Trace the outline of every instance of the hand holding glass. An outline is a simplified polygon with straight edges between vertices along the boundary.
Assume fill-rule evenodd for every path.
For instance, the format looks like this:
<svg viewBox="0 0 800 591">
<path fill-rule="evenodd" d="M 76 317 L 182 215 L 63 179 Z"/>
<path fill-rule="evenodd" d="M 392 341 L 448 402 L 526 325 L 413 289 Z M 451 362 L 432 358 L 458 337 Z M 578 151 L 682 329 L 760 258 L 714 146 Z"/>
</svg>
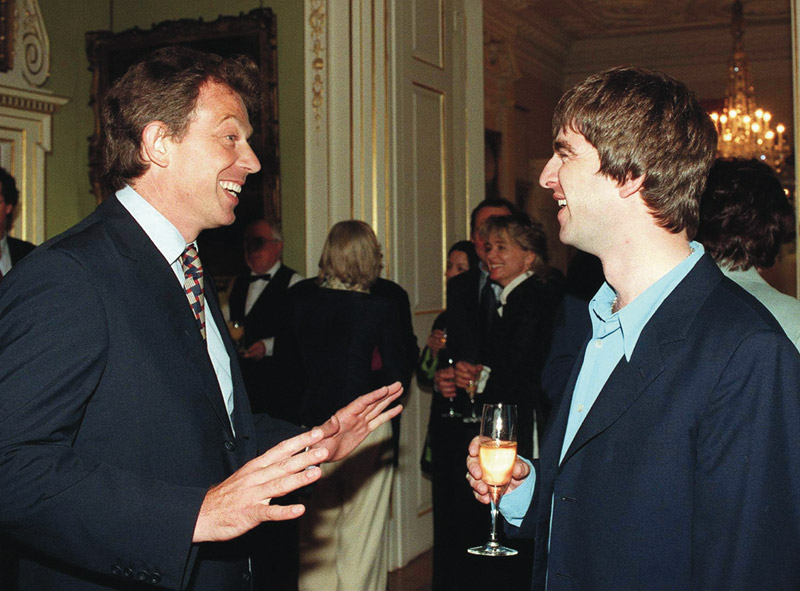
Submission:
<svg viewBox="0 0 800 591">
<path fill-rule="evenodd" d="M 484 404 L 481 424 L 479 460 L 483 474 L 482 479 L 489 486 L 491 497 L 490 507 L 491 513 L 491 522 L 490 539 L 485 545 L 467 549 L 470 554 L 489 556 L 512 556 L 518 554 L 517 550 L 503 546 L 497 540 L 497 505 L 511 480 L 517 449 L 516 435 L 517 425 L 517 406 L 501 403 L 499 404 Z"/>
</svg>

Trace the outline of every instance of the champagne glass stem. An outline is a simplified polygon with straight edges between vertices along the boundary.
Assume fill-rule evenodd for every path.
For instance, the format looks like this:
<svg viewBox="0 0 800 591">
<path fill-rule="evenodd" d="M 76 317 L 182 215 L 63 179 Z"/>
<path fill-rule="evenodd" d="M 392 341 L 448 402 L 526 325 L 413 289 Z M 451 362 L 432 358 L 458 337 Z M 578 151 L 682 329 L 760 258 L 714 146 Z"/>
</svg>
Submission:
<svg viewBox="0 0 800 591">
<path fill-rule="evenodd" d="M 491 523 L 490 538 L 489 545 L 497 545 L 497 514 L 498 510 L 494 498 L 490 502 L 490 509 Z"/>
</svg>

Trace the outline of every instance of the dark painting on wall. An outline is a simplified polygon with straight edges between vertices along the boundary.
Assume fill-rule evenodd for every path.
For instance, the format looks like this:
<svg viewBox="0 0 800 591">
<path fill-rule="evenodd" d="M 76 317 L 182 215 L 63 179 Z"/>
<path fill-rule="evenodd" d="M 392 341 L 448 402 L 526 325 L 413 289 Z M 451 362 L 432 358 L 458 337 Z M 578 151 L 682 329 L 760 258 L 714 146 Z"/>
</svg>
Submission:
<svg viewBox="0 0 800 591">
<path fill-rule="evenodd" d="M 112 84 L 134 63 L 152 50 L 171 45 L 183 45 L 224 56 L 247 55 L 259 65 L 262 99 L 259 112 L 250 114 L 254 132 L 249 142 L 261 163 L 261 172 L 248 176 L 236 211 L 237 221 L 231 226 L 203 232 L 199 239 L 204 266 L 222 287 L 242 266 L 241 241 L 244 226 L 252 219 L 263 217 L 281 222 L 278 131 L 276 17 L 269 8 L 260 8 L 238 16 L 224 16 L 212 22 L 188 19 L 161 22 L 146 30 L 135 28 L 117 33 L 106 31 L 94 31 L 86 33 L 86 49 L 90 69 L 93 74 L 90 103 L 95 113 L 95 124 L 89 150 L 90 176 L 93 191 L 99 203 L 112 192 L 102 179 L 100 113 L 103 97 Z"/>
</svg>

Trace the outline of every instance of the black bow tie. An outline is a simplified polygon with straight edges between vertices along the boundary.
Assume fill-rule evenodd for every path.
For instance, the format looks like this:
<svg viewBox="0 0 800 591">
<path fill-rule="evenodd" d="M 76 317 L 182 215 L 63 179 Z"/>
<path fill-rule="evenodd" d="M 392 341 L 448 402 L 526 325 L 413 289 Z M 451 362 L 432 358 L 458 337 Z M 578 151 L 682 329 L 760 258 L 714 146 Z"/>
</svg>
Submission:
<svg viewBox="0 0 800 591">
<path fill-rule="evenodd" d="M 250 283 L 258 280 L 263 280 L 267 281 L 270 280 L 271 276 L 269 273 L 265 273 L 267 274 L 254 275 L 250 275 L 249 279 Z"/>
</svg>

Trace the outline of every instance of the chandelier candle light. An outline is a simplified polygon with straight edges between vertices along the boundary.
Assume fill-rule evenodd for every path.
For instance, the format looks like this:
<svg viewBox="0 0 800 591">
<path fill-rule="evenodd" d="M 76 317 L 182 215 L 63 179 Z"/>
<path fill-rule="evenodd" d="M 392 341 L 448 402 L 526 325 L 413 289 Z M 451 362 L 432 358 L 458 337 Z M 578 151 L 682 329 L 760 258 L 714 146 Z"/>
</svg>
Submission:
<svg viewBox="0 0 800 591">
<path fill-rule="evenodd" d="M 732 34 L 734 42 L 732 57 L 729 62 L 726 89 L 725 106 L 721 114 L 716 112 L 709 113 L 718 133 L 717 151 L 720 157 L 756 158 L 772 166 L 779 173 L 790 151 L 790 146 L 785 135 L 785 126 L 779 123 L 772 129 L 771 124 L 772 116 L 769 112 L 757 107 L 755 103 L 755 93 L 750 77 L 748 58 L 744 50 L 743 11 L 741 1 L 735 0 L 732 10 Z"/>
</svg>

